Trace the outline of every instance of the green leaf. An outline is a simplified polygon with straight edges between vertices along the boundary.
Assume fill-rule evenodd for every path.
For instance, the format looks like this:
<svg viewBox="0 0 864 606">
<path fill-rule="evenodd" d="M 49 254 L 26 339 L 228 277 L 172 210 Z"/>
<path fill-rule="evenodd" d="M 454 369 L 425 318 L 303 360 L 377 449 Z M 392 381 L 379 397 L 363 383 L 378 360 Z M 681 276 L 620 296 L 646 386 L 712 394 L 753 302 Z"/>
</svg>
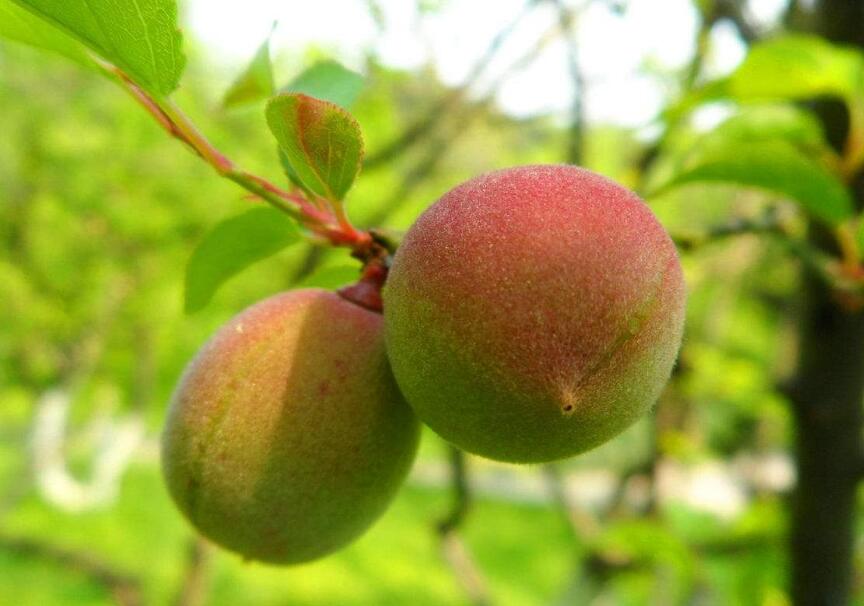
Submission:
<svg viewBox="0 0 864 606">
<path fill-rule="evenodd" d="M 851 104 L 864 93 L 864 54 L 854 48 L 836 45 L 818 37 L 799 34 L 790 34 L 763 41 L 753 45 L 741 65 L 728 77 L 708 82 L 703 86 L 690 91 L 664 112 L 665 120 L 673 124 L 700 105 L 722 99 L 729 99 L 743 103 L 808 99 L 821 96 L 837 96 Z"/>
<path fill-rule="evenodd" d="M 333 103 L 313 98 L 303 94 L 280 94 L 269 101 L 266 111 L 267 122 L 292 168 L 305 187 L 318 195 L 333 201 L 342 200 L 359 172 L 363 154 L 362 134 L 356 120 L 345 110 Z"/>
<path fill-rule="evenodd" d="M 26 0 L 13 0 L 17 4 L 75 37 L 105 59 L 120 68 L 141 87 L 158 96 L 168 95 L 178 84 L 185 62 L 181 49 L 181 36 L 177 26 L 177 6 L 174 0 Z"/>
<path fill-rule="evenodd" d="M 726 120 L 696 144 L 702 146 L 711 145 L 713 140 L 723 144 L 737 142 L 742 145 L 755 141 L 772 141 L 783 140 L 802 150 L 819 151 L 824 150 L 825 142 L 821 125 L 812 113 L 788 105 L 759 105 L 742 107 L 737 113 Z"/>
<path fill-rule="evenodd" d="M 316 287 L 332 290 L 357 281 L 360 275 L 360 269 L 358 265 L 339 265 L 337 266 L 330 266 L 320 267 L 297 284 L 300 287 Z"/>
<path fill-rule="evenodd" d="M 278 153 L 279 160 L 285 174 L 288 178 L 292 185 L 300 189 L 308 195 L 314 197 L 314 193 L 307 187 L 305 185 L 292 167 L 287 155 L 283 149 L 279 146 Z"/>
<path fill-rule="evenodd" d="M 702 147 L 685 164 L 683 168 L 655 194 L 683 184 L 697 182 L 720 182 L 765 190 L 781 195 L 799 203 L 805 211 L 814 217 L 831 224 L 837 224 L 853 216 L 853 206 L 849 193 L 840 181 L 820 164 L 812 160 L 786 141 L 756 141 L 743 145 L 738 140 L 725 143 L 716 142 Z"/>
<path fill-rule="evenodd" d="M 15 4 L 10 0 L 0 0 L 0 36 L 4 37 L 13 41 L 56 53 L 85 66 L 94 67 L 93 62 L 88 55 L 84 47 L 80 43 L 47 22 Z"/>
<path fill-rule="evenodd" d="M 730 78 L 728 84 L 728 93 L 734 98 L 744 101 L 775 99 L 800 99 L 826 95 L 834 95 L 848 99 L 859 90 L 864 69 L 864 55 L 851 48 L 834 45 L 818 37 L 803 35 L 789 35 L 779 37 L 754 45 L 743 62 Z"/>
<path fill-rule="evenodd" d="M 864 216 L 859 215 L 858 220 L 857 226 L 855 230 L 855 238 L 857 245 L 859 253 L 864 253 Z"/>
<path fill-rule="evenodd" d="M 245 70 L 234 82 L 226 93 L 223 102 L 223 107 L 229 108 L 256 102 L 264 99 L 272 95 L 275 89 L 270 53 L 270 41 L 269 36 L 259 48 L 252 60 Z"/>
<path fill-rule="evenodd" d="M 347 69 L 335 61 L 321 61 L 308 68 L 282 89 L 281 92 L 300 93 L 334 103 L 346 109 L 350 108 L 354 103 L 363 85 L 363 79 L 361 75 Z"/>
<path fill-rule="evenodd" d="M 300 234 L 294 222 L 282 212 L 269 208 L 256 208 L 224 220 L 205 236 L 193 253 L 186 268 L 185 285 L 185 313 L 192 313 L 206 306 L 223 283 L 253 263 L 276 253 L 299 240 Z"/>
</svg>

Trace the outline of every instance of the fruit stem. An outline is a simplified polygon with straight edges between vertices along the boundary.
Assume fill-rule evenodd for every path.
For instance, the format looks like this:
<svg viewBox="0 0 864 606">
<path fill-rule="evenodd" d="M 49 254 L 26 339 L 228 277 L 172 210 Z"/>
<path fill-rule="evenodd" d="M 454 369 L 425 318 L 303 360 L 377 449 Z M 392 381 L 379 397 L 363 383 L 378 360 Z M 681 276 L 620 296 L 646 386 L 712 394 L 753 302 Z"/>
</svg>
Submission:
<svg viewBox="0 0 864 606">
<path fill-rule="evenodd" d="M 383 310 L 382 289 L 387 277 L 389 267 L 385 259 L 374 259 L 364 265 L 360 280 L 354 284 L 342 288 L 337 291 L 338 295 L 345 299 L 369 310 L 380 314 Z"/>
</svg>

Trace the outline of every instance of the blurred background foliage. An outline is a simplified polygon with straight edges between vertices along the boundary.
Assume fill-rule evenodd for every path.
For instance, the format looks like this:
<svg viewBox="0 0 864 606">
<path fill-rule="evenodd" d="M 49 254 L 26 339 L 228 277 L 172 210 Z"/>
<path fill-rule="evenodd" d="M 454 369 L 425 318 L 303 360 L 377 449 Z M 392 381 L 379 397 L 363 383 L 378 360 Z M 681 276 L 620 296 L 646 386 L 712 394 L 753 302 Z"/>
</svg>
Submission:
<svg viewBox="0 0 864 606">
<path fill-rule="evenodd" d="M 706 150 L 704 125 L 676 116 L 702 83 L 700 67 L 712 27 L 731 22 L 751 42 L 745 3 L 698 1 L 703 21 L 692 64 L 680 73 L 665 73 L 669 108 L 649 132 L 581 119 L 577 102 L 569 121 L 550 114 L 516 118 L 497 108 L 493 98 L 443 84 L 431 67 L 399 72 L 367 56 L 363 91 L 352 110 L 363 128 L 370 159 L 347 202 L 356 225 L 404 228 L 430 203 L 458 182 L 487 170 L 519 164 L 573 161 L 648 193 L 652 208 L 680 244 L 690 293 L 686 339 L 678 368 L 654 412 L 620 437 L 586 455 L 548 466 L 512 467 L 472 458 L 455 460 L 447 446 L 427 430 L 414 472 L 389 513 L 355 545 L 321 562 L 283 570 L 246 562 L 197 540 L 169 500 L 158 472 L 158 436 L 172 388 L 184 364 L 213 330 L 240 309 L 279 290 L 300 284 L 333 287 L 349 281 L 356 271 L 344 252 L 299 244 L 233 277 L 205 310 L 187 317 L 182 312 L 183 273 L 193 246 L 219 221 L 257 204 L 169 139 L 112 83 L 64 61 L 15 44 L 0 43 L 0 448 L 0 604 L 319 604 L 787 604 L 787 499 L 794 480 L 791 446 L 792 418 L 781 386 L 794 367 L 800 262 L 781 238 L 740 232 L 777 231 L 800 236 L 805 224 L 797 205 L 775 194 L 717 185 L 658 189 L 695 148 Z M 189 69 L 177 99 L 217 145 L 250 171 L 281 181 L 271 137 L 263 125 L 260 105 L 222 112 L 203 50 L 187 35 Z M 764 109 L 753 122 L 762 134 L 783 120 L 787 106 Z M 791 120 L 805 143 L 823 136 L 808 114 Z M 287 61 L 298 70 L 323 56 L 314 48 Z M 439 10 L 436 2 L 421 2 L 421 15 Z M 862 579 L 855 579 L 856 599 L 864 604 Z M 720 102 L 720 116 L 735 113 Z"/>
</svg>

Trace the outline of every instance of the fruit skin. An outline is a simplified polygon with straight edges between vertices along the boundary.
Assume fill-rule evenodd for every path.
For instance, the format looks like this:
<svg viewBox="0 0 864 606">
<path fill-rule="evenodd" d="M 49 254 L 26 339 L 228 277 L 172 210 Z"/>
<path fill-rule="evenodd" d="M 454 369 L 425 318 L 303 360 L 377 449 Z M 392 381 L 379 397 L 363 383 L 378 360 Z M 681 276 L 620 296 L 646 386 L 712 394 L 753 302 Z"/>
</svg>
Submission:
<svg viewBox="0 0 864 606">
<path fill-rule="evenodd" d="M 187 368 L 174 394 L 162 442 L 163 471 L 170 493 L 183 513 L 208 538 L 251 559 L 275 563 L 298 563 L 318 558 L 338 549 L 365 531 L 384 511 L 409 471 L 417 446 L 420 425 L 399 392 L 391 374 L 384 347 L 382 317 L 324 290 L 308 289 L 278 294 L 247 309 L 218 330 Z"/>
<path fill-rule="evenodd" d="M 398 385 L 422 421 L 444 438 L 468 452 L 507 462 L 545 462 L 581 453 L 620 433 L 653 405 L 670 374 L 682 338 L 686 289 L 674 244 L 644 203 L 632 192 L 597 174 L 572 166 L 542 165 L 519 167 L 486 174 L 455 187 L 432 206 L 412 226 L 396 253 L 383 294 L 387 349 Z"/>
</svg>

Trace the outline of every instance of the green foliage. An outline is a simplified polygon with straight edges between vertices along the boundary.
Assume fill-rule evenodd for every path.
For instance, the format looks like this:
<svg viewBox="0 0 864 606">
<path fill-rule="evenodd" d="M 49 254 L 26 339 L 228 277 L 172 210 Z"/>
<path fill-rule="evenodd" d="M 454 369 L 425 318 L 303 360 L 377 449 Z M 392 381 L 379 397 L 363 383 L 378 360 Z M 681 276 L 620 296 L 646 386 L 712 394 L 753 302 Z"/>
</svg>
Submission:
<svg viewBox="0 0 864 606">
<path fill-rule="evenodd" d="M 728 80 L 726 92 L 732 98 L 743 101 L 787 99 L 803 99 L 826 95 L 831 95 L 849 99 L 862 93 L 864 65 L 864 57 L 859 51 L 834 45 L 818 37 L 803 35 L 785 35 L 754 45 L 741 65 Z"/>
<path fill-rule="evenodd" d="M 83 47 L 75 40 L 37 16 L 15 4 L 12 0 L 0 0 L 0 36 L 21 43 L 59 54 L 81 65 L 93 67 L 92 61 L 87 55 Z"/>
<path fill-rule="evenodd" d="M 350 108 L 355 102 L 363 86 L 363 77 L 336 62 L 327 60 L 318 62 L 306 69 L 280 91 L 287 93 L 300 93 L 334 103 L 346 109 Z"/>
<path fill-rule="evenodd" d="M 333 266 L 322 266 L 301 281 L 297 286 L 306 287 L 315 287 L 329 289 L 335 289 L 357 280 L 360 271 L 356 265 L 335 265 Z"/>
<path fill-rule="evenodd" d="M 0 179 L 5 199 L 0 207 L 0 315 L 10 319 L 0 333 L 0 427 L 0 479 L 7 529 L 98 557 L 141 578 L 147 604 L 174 601 L 190 533 L 165 495 L 151 455 L 168 396 L 185 362 L 213 329 L 237 310 L 289 285 L 312 257 L 322 266 L 303 282 L 333 288 L 355 279 L 357 269 L 343 252 L 294 246 L 237 275 L 210 305 L 195 316 L 181 316 L 183 270 L 190 251 L 216 219 L 246 208 L 233 184 L 223 183 L 166 137 L 128 99 L 105 81 L 4 45 L 0 93 Z M 593 600 L 619 604 L 665 603 L 678 597 L 720 603 L 785 603 L 784 498 L 768 490 L 731 523 L 681 504 L 657 503 L 657 515 L 637 531 L 609 526 L 599 545 L 604 555 L 621 556 L 625 568 L 612 570 L 600 588 L 591 584 L 596 560 L 582 541 L 571 541 L 560 513 L 547 503 L 520 504 L 498 493 L 477 498 L 462 530 L 496 604 L 579 603 L 561 585 L 569 580 Z M 650 447 L 635 450 L 622 439 L 566 465 L 617 477 L 648 463 L 656 441 L 661 465 L 766 452 L 787 453 L 791 436 L 788 405 L 775 386 L 792 352 L 787 302 L 799 292 L 798 265 L 775 239 L 746 236 L 683 255 L 689 291 L 687 345 L 680 374 L 654 418 L 642 427 Z M 208 604 L 280 604 L 288 594 L 298 604 L 436 604 L 460 602 L 465 597 L 442 558 L 429 525 L 447 510 L 449 495 L 444 488 L 418 489 L 415 484 L 402 494 L 391 511 L 366 538 L 334 557 L 300 569 L 277 570 L 248 564 L 221 551 L 214 553 Z M 488 107 L 457 129 L 450 127 L 470 106 L 460 105 L 440 121 L 435 140 L 422 140 L 356 182 L 351 192 L 358 224 L 407 227 L 429 203 L 458 182 L 489 169 L 518 164 L 559 161 L 567 133 L 546 116 L 517 121 Z M 149 421 L 148 447 L 123 481 L 118 502 L 103 510 L 77 515 L 65 514 L 28 490 L 27 437 L 32 432 L 33 402 L 41 391 L 67 381 L 72 370 L 82 387 L 75 402 L 70 433 L 77 453 L 93 415 L 114 416 L 89 397 L 101 388 L 120 393 L 120 408 L 136 407 Z M 352 110 L 363 125 L 370 151 L 383 148 L 449 91 L 428 73 L 395 72 L 371 63 L 369 82 Z M 102 585 L 54 563 L 4 552 L 0 593 L 24 604 L 108 604 L 113 598 Z M 670 230 L 697 230 L 759 212 L 767 198 L 738 189 L 692 184 L 651 202 Z M 272 167 L 272 146 L 252 113 L 236 112 L 201 125 L 241 166 L 260 172 Z M 821 136 L 785 106 L 740 125 L 740 147 L 777 139 L 822 168 Z M 635 167 L 644 146 L 625 128 L 615 133 L 587 124 L 585 165 L 634 185 L 642 177 Z M 180 99 L 193 115 L 207 115 L 208 99 L 191 78 Z M 440 474 L 441 452 L 435 443 L 424 451 L 421 482 Z M 471 459 L 472 478 L 491 471 L 479 484 L 501 486 L 505 470 Z M 764 527 L 765 542 L 737 545 L 743 526 Z M 512 498 L 534 500 L 540 480 L 534 470 L 523 471 L 530 491 Z M 702 548 L 714 536 L 730 539 L 728 550 Z M 679 141 L 689 156 L 697 136 L 682 131 Z M 95 344 L 100 353 L 90 362 L 77 356 Z M 628 494 L 647 479 L 640 473 L 627 482 Z M 800 237 L 804 221 L 793 216 L 794 237 Z M 660 162 L 678 159 L 664 147 Z M 11 28 L 0 12 L 0 32 Z M 630 516 L 626 503 L 618 512 Z"/>
<path fill-rule="evenodd" d="M 72 35 L 108 61 L 121 68 L 143 88 L 158 96 L 169 95 L 177 86 L 186 61 L 181 50 L 181 37 L 177 25 L 177 8 L 175 0 L 132 0 L 128 2 L 117 2 L 113 0 L 67 0 L 60 2 L 53 0 L 12 0 L 21 6 Z"/>
<path fill-rule="evenodd" d="M 256 208 L 239 215 L 223 220 L 204 238 L 191 255 L 186 269 L 185 290 L 185 309 L 187 313 L 198 311 L 208 304 L 219 287 L 227 280 L 253 263 L 268 257 L 297 242 L 300 235 L 294 222 L 282 212 L 271 208 Z"/>
<path fill-rule="evenodd" d="M 360 170 L 363 154 L 363 142 L 359 125 L 349 113 L 334 103 L 313 98 L 303 94 L 283 94 L 274 97 L 268 104 L 266 112 L 268 124 L 294 171 L 305 186 L 316 194 L 333 201 L 341 201 L 354 182 Z"/>
<path fill-rule="evenodd" d="M 273 94 L 275 88 L 270 53 L 270 41 L 269 36 L 261 45 L 249 64 L 233 83 L 226 93 L 223 99 L 223 106 L 229 108 L 256 102 L 264 99 Z"/>
<path fill-rule="evenodd" d="M 658 194 L 673 187 L 695 182 L 719 182 L 763 189 L 798 202 L 811 215 L 830 224 L 836 224 L 852 217 L 852 203 L 848 192 L 832 173 L 796 150 L 794 146 L 781 140 L 744 143 L 733 139 L 706 141 L 703 147 L 698 147 L 673 178 L 653 195 Z"/>
<path fill-rule="evenodd" d="M 713 140 L 721 142 L 726 140 L 731 144 L 737 144 L 743 147 L 754 142 L 774 141 L 781 140 L 794 146 L 804 153 L 824 154 L 827 150 L 821 125 L 812 113 L 789 105 L 777 104 L 764 105 L 760 104 L 744 106 L 715 129 L 695 146 L 711 145 Z"/>
</svg>

